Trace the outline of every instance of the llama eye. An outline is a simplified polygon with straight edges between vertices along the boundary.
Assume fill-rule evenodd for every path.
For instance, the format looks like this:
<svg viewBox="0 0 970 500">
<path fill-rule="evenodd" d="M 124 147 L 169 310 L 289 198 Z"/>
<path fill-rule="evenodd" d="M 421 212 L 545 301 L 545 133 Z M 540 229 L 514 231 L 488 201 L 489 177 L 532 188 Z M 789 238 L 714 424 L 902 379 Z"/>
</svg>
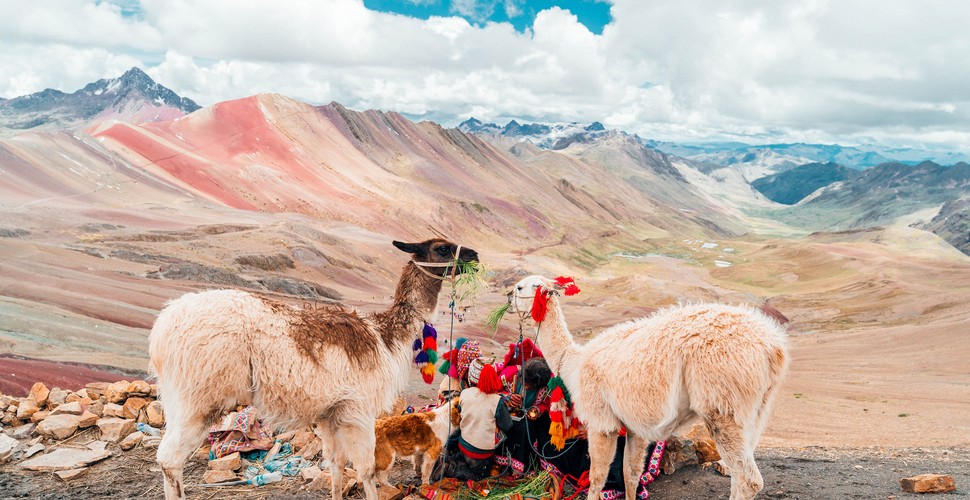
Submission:
<svg viewBox="0 0 970 500">
<path fill-rule="evenodd" d="M 438 255 L 445 257 L 449 256 L 451 250 L 449 246 L 440 246 L 435 250 Z"/>
<path fill-rule="evenodd" d="M 520 285 L 516 287 L 518 291 L 522 291 L 523 290 L 523 286 Z"/>
</svg>

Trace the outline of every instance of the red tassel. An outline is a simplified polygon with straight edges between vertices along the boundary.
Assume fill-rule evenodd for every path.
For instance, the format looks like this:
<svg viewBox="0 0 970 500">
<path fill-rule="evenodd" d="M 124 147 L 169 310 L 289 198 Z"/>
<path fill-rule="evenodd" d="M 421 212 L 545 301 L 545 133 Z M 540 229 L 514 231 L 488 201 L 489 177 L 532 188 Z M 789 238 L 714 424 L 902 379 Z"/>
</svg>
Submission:
<svg viewBox="0 0 970 500">
<path fill-rule="evenodd" d="M 536 289 L 534 300 L 531 312 L 533 320 L 538 323 L 544 321 L 548 308 L 548 294 L 541 286 Z"/>
<path fill-rule="evenodd" d="M 570 277 L 561 276 L 554 279 L 560 286 L 564 287 L 564 295 L 569 296 L 575 295 L 581 292 L 579 287 L 575 284 L 575 280 Z"/>
</svg>

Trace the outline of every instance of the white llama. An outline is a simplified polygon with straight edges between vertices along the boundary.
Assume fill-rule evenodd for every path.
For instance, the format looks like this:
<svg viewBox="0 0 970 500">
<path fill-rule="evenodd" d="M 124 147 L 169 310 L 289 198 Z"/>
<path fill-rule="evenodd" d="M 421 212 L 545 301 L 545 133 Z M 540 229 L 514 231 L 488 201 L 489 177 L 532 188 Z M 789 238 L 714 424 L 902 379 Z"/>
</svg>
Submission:
<svg viewBox="0 0 970 500">
<path fill-rule="evenodd" d="M 575 413 L 588 427 L 591 463 L 589 498 L 599 498 L 615 450 L 618 430 L 625 426 L 627 433 L 623 467 L 627 498 L 634 498 L 648 442 L 667 439 L 679 426 L 698 416 L 704 421 L 715 440 L 731 480 L 731 500 L 752 499 L 763 487 L 763 479 L 754 459 L 754 451 L 766 425 L 772 402 L 787 371 L 789 360 L 787 335 L 777 322 L 751 307 L 710 304 L 697 304 L 660 309 L 648 317 L 621 323 L 609 328 L 584 345 L 576 345 L 563 318 L 558 296 L 562 286 L 555 281 L 532 275 L 518 282 L 509 296 L 512 311 L 530 313 L 536 293 L 549 293 L 548 310 L 539 332 L 540 347 L 554 372 L 561 376 L 575 404 Z"/>
</svg>

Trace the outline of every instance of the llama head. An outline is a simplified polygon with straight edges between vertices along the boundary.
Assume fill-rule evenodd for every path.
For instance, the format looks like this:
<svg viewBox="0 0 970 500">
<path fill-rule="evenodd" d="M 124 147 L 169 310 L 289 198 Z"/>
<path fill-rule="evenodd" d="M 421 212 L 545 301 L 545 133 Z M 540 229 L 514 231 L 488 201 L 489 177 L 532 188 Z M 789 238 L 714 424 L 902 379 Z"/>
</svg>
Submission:
<svg viewBox="0 0 970 500">
<path fill-rule="evenodd" d="M 555 294 L 563 288 L 554 280 L 537 275 L 533 275 L 525 278 L 516 283 L 508 294 L 508 298 L 510 306 L 509 309 L 512 312 L 527 314 L 531 313 L 536 294 L 540 289 Z"/>
<path fill-rule="evenodd" d="M 430 272 L 442 276 L 448 276 L 452 271 L 452 266 L 457 262 L 470 263 L 479 261 L 478 253 L 473 249 L 461 246 L 441 238 L 434 238 L 418 243 L 406 243 L 394 240 L 393 245 L 397 248 L 412 255 L 412 260 L 417 264 L 430 264 L 434 266 L 427 266 Z M 461 271 L 463 267 L 459 266 L 457 270 Z"/>
</svg>

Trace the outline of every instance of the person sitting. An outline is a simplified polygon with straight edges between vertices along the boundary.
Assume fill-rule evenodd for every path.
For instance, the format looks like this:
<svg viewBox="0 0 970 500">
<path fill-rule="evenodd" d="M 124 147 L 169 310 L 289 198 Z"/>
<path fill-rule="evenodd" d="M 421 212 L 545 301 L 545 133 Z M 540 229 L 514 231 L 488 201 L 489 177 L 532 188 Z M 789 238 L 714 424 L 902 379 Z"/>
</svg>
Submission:
<svg viewBox="0 0 970 500">
<path fill-rule="evenodd" d="M 512 427 L 512 420 L 501 394 L 502 385 L 492 364 L 473 363 L 469 370 L 468 381 L 475 385 L 462 391 L 460 395 L 461 422 L 457 439 L 458 453 L 453 453 L 446 459 L 444 475 L 464 480 L 479 480 L 488 476 L 490 463 L 497 447 L 504 440 L 504 433 Z"/>
<path fill-rule="evenodd" d="M 524 414 L 525 418 L 515 419 L 513 427 L 508 432 L 498 462 L 509 467 L 517 473 L 524 473 L 536 468 L 551 468 L 560 474 L 569 474 L 577 477 L 590 466 L 585 430 L 581 427 L 578 438 L 568 440 L 563 450 L 558 450 L 551 443 L 550 429 L 552 422 L 549 412 L 551 400 L 548 385 L 553 375 L 545 359 L 539 356 L 526 361 L 521 379 L 523 386 L 519 392 L 512 393 L 507 399 L 507 403 L 516 415 Z"/>
</svg>

